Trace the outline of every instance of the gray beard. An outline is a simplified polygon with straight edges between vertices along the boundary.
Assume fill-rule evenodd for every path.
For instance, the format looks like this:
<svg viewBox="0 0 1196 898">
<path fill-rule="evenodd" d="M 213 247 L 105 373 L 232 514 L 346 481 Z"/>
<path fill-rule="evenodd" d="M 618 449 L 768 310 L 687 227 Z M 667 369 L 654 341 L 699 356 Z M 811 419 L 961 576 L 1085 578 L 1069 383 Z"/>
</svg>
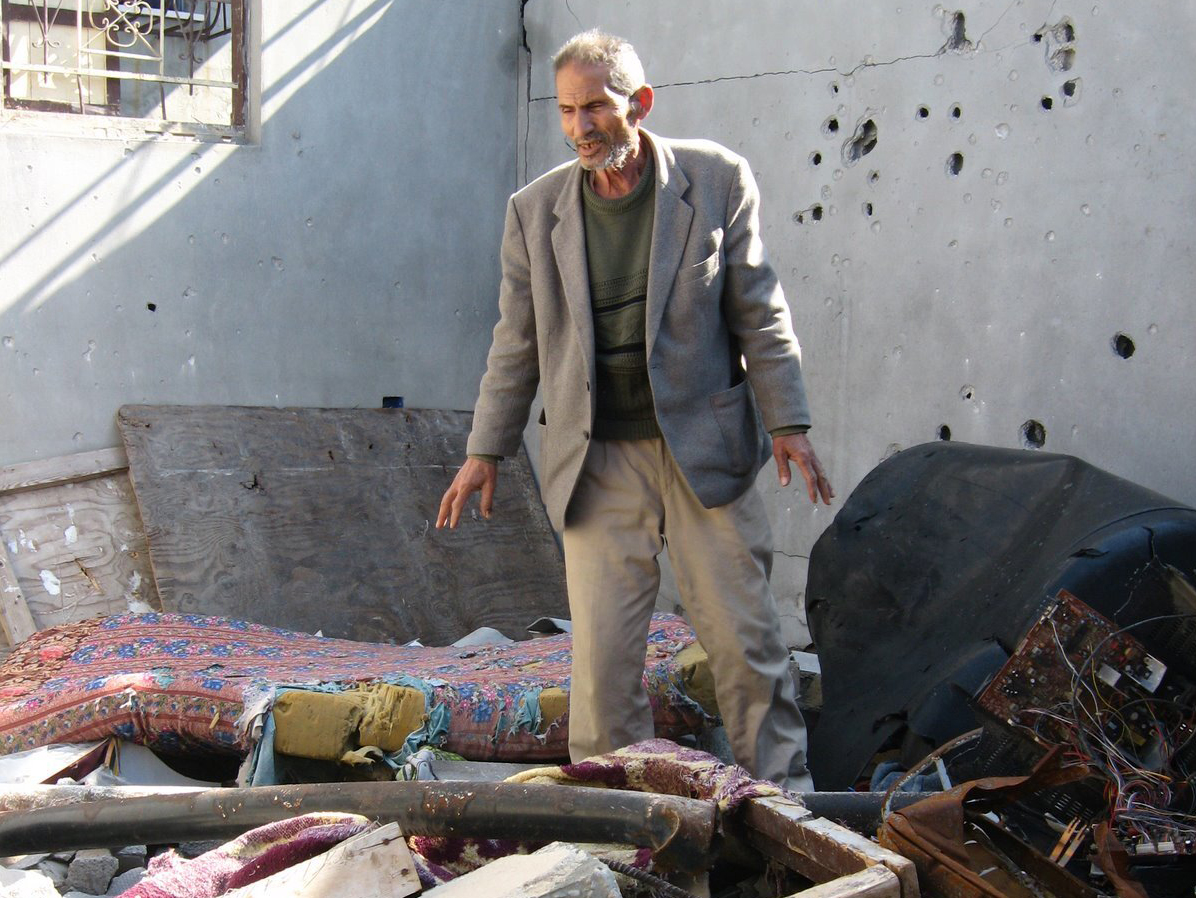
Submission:
<svg viewBox="0 0 1196 898">
<path fill-rule="evenodd" d="M 613 144 L 610 148 L 606 157 L 599 162 L 588 165 L 583 161 L 581 161 L 582 168 L 589 171 L 593 171 L 610 169 L 621 170 L 626 164 L 634 148 L 633 143 L 630 139 L 621 143 Z"/>
</svg>

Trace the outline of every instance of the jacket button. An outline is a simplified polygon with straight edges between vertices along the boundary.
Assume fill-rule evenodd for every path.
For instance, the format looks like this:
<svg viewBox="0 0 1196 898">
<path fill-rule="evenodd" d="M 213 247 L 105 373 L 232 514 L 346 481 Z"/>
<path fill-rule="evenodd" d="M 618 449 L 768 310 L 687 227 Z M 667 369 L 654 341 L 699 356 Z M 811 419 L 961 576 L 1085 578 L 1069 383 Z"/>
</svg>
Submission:
<svg viewBox="0 0 1196 898">
<path fill-rule="evenodd" d="M 583 429 L 582 434 L 584 440 L 589 440 L 590 438 L 590 433 L 588 430 L 584 430 Z"/>
</svg>

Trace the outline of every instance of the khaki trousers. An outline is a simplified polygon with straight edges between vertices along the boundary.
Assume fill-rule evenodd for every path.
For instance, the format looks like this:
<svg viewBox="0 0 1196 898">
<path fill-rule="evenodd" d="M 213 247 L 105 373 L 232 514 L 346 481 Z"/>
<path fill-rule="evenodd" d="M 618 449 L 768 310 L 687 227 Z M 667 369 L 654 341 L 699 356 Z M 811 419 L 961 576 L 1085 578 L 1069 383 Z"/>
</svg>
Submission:
<svg viewBox="0 0 1196 898">
<path fill-rule="evenodd" d="M 710 660 L 719 706 L 736 761 L 754 775 L 803 792 L 813 788 L 805 763 L 806 737 L 768 577 L 772 560 L 771 532 L 762 501 L 754 488 L 728 505 L 706 510 L 693 493 L 662 439 L 631 441 L 593 441 L 567 512 L 563 541 L 573 633 L 573 661 L 569 711 L 570 756 L 574 762 L 654 736 L 650 706 L 642 682 L 647 634 L 659 587 L 658 555 L 667 546 L 683 605 Z"/>
</svg>

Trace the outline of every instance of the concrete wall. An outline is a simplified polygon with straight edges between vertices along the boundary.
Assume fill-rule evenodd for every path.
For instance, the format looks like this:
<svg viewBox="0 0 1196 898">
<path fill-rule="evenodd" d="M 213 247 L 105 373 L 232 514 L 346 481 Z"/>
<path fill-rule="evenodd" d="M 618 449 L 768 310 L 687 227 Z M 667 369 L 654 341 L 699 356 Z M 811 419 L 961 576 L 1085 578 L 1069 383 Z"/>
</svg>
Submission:
<svg viewBox="0 0 1196 898">
<path fill-rule="evenodd" d="M 626 35 L 640 50 L 658 98 L 647 125 L 668 136 L 710 136 L 749 158 L 762 188 L 764 237 L 789 296 L 803 348 L 815 419 L 812 437 L 842 498 L 890 452 L 941 437 L 1012 448 L 1040 440 L 1043 450 L 1073 454 L 1188 504 L 1196 502 L 1190 447 L 1196 444 L 1192 306 L 1196 133 L 1189 95 L 1195 78 L 1196 6 L 1152 0 L 1127 8 L 1104 0 L 970 0 L 957 8 L 902 0 L 878 2 L 657 0 L 649 6 L 606 0 L 531 0 L 526 9 L 531 65 L 520 132 L 523 181 L 569 156 L 557 129 L 549 56 L 570 34 L 593 25 Z M 777 489 L 773 471 L 761 476 L 779 542 L 775 583 L 792 642 L 799 642 L 806 555 L 835 511 L 812 510 L 802 495 Z"/>
<path fill-rule="evenodd" d="M 123 403 L 200 403 L 378 407 L 383 396 L 403 396 L 408 406 L 471 408 L 496 312 L 499 244 L 505 200 L 516 184 L 516 88 L 520 33 L 518 4 L 439 0 L 254 3 L 260 121 L 254 146 L 129 138 L 114 122 L 93 119 L 75 124 L 75 136 L 46 136 L 7 116 L 0 133 L 0 465 L 118 444 L 114 412 Z"/>
<path fill-rule="evenodd" d="M 1188 114 L 1196 6 L 1149 0 L 1130 14 L 1106 0 L 1001 0 L 945 9 L 926 3 L 656 0 L 650 6 L 602 0 L 530 0 L 525 9 L 530 54 L 520 53 L 519 4 L 402 0 L 257 4 L 261 119 L 255 146 L 34 134 L 0 121 L 0 465 L 116 444 L 114 410 L 128 402 L 378 406 L 383 395 L 402 395 L 411 406 L 471 408 L 495 316 L 501 222 L 506 194 L 568 155 L 557 127 L 547 58 L 569 34 L 594 24 L 625 34 L 638 45 L 659 95 L 649 125 L 666 134 L 717 138 L 750 158 L 764 192 L 764 236 L 787 289 L 803 345 L 816 422 L 812 436 L 842 497 L 889 452 L 940 437 L 1010 447 L 1024 446 L 1023 424 L 1039 422 L 1046 450 L 1074 454 L 1189 504 L 1196 501 L 1188 460 L 1196 434 L 1190 358 L 1196 333 L 1190 319 L 1194 123 Z M 806 555 L 835 510 L 815 510 L 766 471 L 761 479 L 777 533 L 776 585 L 790 643 L 801 644 Z"/>
</svg>

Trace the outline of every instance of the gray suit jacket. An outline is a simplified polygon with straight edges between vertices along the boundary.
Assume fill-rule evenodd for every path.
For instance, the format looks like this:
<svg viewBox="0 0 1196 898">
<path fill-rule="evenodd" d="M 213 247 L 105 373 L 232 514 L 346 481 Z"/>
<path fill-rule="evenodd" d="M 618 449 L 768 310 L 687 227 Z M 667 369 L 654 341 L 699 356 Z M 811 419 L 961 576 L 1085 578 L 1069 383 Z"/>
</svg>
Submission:
<svg viewBox="0 0 1196 898">
<path fill-rule="evenodd" d="M 758 190 L 745 160 L 711 141 L 671 140 L 647 133 L 656 161 L 655 213 L 646 303 L 646 351 L 657 419 L 665 441 L 695 493 L 707 508 L 728 503 L 749 488 L 771 451 L 767 430 L 810 423 L 801 373 L 800 352 L 783 292 L 759 237 Z M 550 522 L 560 530 L 587 451 L 594 414 L 595 351 L 582 210 L 580 165 L 575 161 L 548 172 L 512 196 L 508 204 L 502 250 L 500 313 L 478 397 L 468 453 L 510 456 L 517 452 L 538 384 L 542 387 L 544 405 L 540 478 Z"/>
</svg>

